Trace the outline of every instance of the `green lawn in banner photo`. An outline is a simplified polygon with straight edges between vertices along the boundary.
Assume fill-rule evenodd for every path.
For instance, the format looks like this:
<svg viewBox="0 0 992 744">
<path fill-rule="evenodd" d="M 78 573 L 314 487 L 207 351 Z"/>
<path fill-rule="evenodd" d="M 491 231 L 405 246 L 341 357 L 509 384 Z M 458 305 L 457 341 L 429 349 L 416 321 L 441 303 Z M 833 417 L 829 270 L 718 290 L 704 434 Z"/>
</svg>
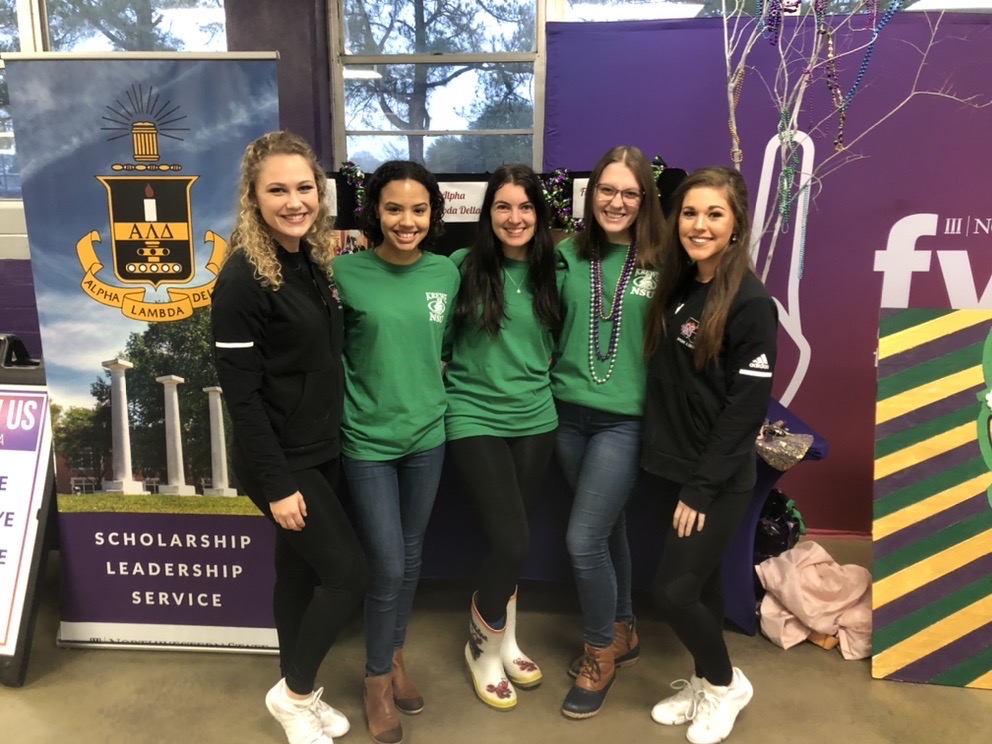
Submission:
<svg viewBox="0 0 992 744">
<path fill-rule="evenodd" d="M 80 512 L 104 512 L 202 514 L 216 514 L 262 516 L 248 497 L 143 495 L 123 495 L 104 492 L 96 492 L 91 494 L 81 495 L 58 494 L 57 500 L 59 513 Z"/>
</svg>

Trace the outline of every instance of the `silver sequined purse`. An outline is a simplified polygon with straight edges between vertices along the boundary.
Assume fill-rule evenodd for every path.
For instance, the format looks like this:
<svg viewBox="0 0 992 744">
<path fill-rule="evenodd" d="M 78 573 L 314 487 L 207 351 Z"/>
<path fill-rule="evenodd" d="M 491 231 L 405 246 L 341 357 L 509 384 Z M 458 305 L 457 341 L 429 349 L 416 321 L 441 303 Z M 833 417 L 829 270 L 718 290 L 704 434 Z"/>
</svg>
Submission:
<svg viewBox="0 0 992 744">
<path fill-rule="evenodd" d="M 797 434 L 790 432 L 785 426 L 782 420 L 772 423 L 766 422 L 762 425 L 755 443 L 757 454 L 772 467 L 781 471 L 786 471 L 802 460 L 810 448 L 814 440 L 814 436 L 810 434 Z"/>
</svg>

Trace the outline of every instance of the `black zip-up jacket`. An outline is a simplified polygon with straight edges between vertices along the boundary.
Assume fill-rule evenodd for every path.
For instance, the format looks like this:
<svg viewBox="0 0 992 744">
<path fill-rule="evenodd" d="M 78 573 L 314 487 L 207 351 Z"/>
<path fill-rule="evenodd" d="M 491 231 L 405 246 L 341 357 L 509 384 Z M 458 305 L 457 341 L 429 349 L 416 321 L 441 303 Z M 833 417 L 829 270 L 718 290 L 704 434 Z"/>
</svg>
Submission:
<svg viewBox="0 0 992 744">
<path fill-rule="evenodd" d="M 667 333 L 649 361 L 648 382 L 643 424 L 641 466 L 649 472 L 681 484 L 679 500 L 702 514 L 720 493 L 746 490 L 754 486 L 756 474 L 754 442 L 767 413 L 776 358 L 777 308 L 756 274 L 747 273 L 729 311 L 719 360 L 699 371 L 691 358 L 710 285 L 693 281 L 666 310 Z"/>
<path fill-rule="evenodd" d="M 293 471 L 316 465 L 339 455 L 341 414 L 343 406 L 343 315 L 326 274 L 310 260 L 310 247 L 301 242 L 301 252 L 289 253 L 275 243 L 284 281 L 277 291 L 261 285 L 243 252 L 234 251 L 221 270 L 212 296 L 212 323 L 215 363 L 231 419 L 239 466 L 249 468 L 265 491 L 251 496 L 271 502 L 287 497 L 298 490 Z"/>
</svg>

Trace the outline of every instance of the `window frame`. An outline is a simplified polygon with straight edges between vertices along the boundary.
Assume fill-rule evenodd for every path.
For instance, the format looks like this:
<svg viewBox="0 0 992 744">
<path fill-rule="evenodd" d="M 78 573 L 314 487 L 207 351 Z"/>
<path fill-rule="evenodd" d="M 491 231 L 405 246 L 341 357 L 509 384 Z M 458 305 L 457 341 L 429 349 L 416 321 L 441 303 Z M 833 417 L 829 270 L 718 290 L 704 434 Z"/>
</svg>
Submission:
<svg viewBox="0 0 992 744">
<path fill-rule="evenodd" d="M 16 0 L 15 4 L 18 22 L 20 53 L 31 53 L 47 51 L 49 47 L 47 16 L 47 6 L 44 0 Z"/>
<path fill-rule="evenodd" d="M 532 139 L 532 167 L 539 171 L 543 160 L 544 108 L 546 77 L 546 47 L 545 32 L 547 8 L 553 5 L 564 7 L 564 0 L 532 0 L 535 4 L 535 48 L 534 52 L 488 53 L 353 55 L 345 53 L 344 0 L 330 0 L 328 4 L 328 40 L 330 48 L 332 151 L 337 165 L 348 160 L 347 136 L 395 136 L 399 135 L 454 136 L 485 136 L 503 134 L 529 135 Z M 432 64 L 436 65 L 481 63 L 485 62 L 533 64 L 533 128 L 466 130 L 408 130 L 384 132 L 375 130 L 346 130 L 345 125 L 344 70 L 347 66 L 366 65 Z"/>
</svg>

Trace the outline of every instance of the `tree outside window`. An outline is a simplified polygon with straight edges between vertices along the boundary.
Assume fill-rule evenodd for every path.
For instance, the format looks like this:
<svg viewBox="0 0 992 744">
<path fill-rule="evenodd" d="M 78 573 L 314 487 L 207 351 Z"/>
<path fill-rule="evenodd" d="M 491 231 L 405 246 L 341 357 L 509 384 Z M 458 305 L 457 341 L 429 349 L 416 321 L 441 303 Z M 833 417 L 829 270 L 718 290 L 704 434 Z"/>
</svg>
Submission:
<svg viewBox="0 0 992 744">
<path fill-rule="evenodd" d="M 226 51 L 224 0 L 47 0 L 49 34 L 52 51 Z"/>
<path fill-rule="evenodd" d="M 389 158 L 409 158 L 440 172 L 469 172 L 491 169 L 503 162 L 532 161 L 534 117 L 534 61 L 536 57 L 536 2 L 532 0 L 343 0 L 343 57 L 344 125 L 348 157 L 368 171 Z"/>
<path fill-rule="evenodd" d="M 22 51 L 226 51 L 224 0 L 48 0 L 43 6 L 47 9 L 48 49 Z M 0 198 L 21 198 L 20 170 L 17 164 L 11 113 L 4 69 L 0 65 Z M 17 0 L 0 0 L 0 53 L 20 51 Z"/>
</svg>

